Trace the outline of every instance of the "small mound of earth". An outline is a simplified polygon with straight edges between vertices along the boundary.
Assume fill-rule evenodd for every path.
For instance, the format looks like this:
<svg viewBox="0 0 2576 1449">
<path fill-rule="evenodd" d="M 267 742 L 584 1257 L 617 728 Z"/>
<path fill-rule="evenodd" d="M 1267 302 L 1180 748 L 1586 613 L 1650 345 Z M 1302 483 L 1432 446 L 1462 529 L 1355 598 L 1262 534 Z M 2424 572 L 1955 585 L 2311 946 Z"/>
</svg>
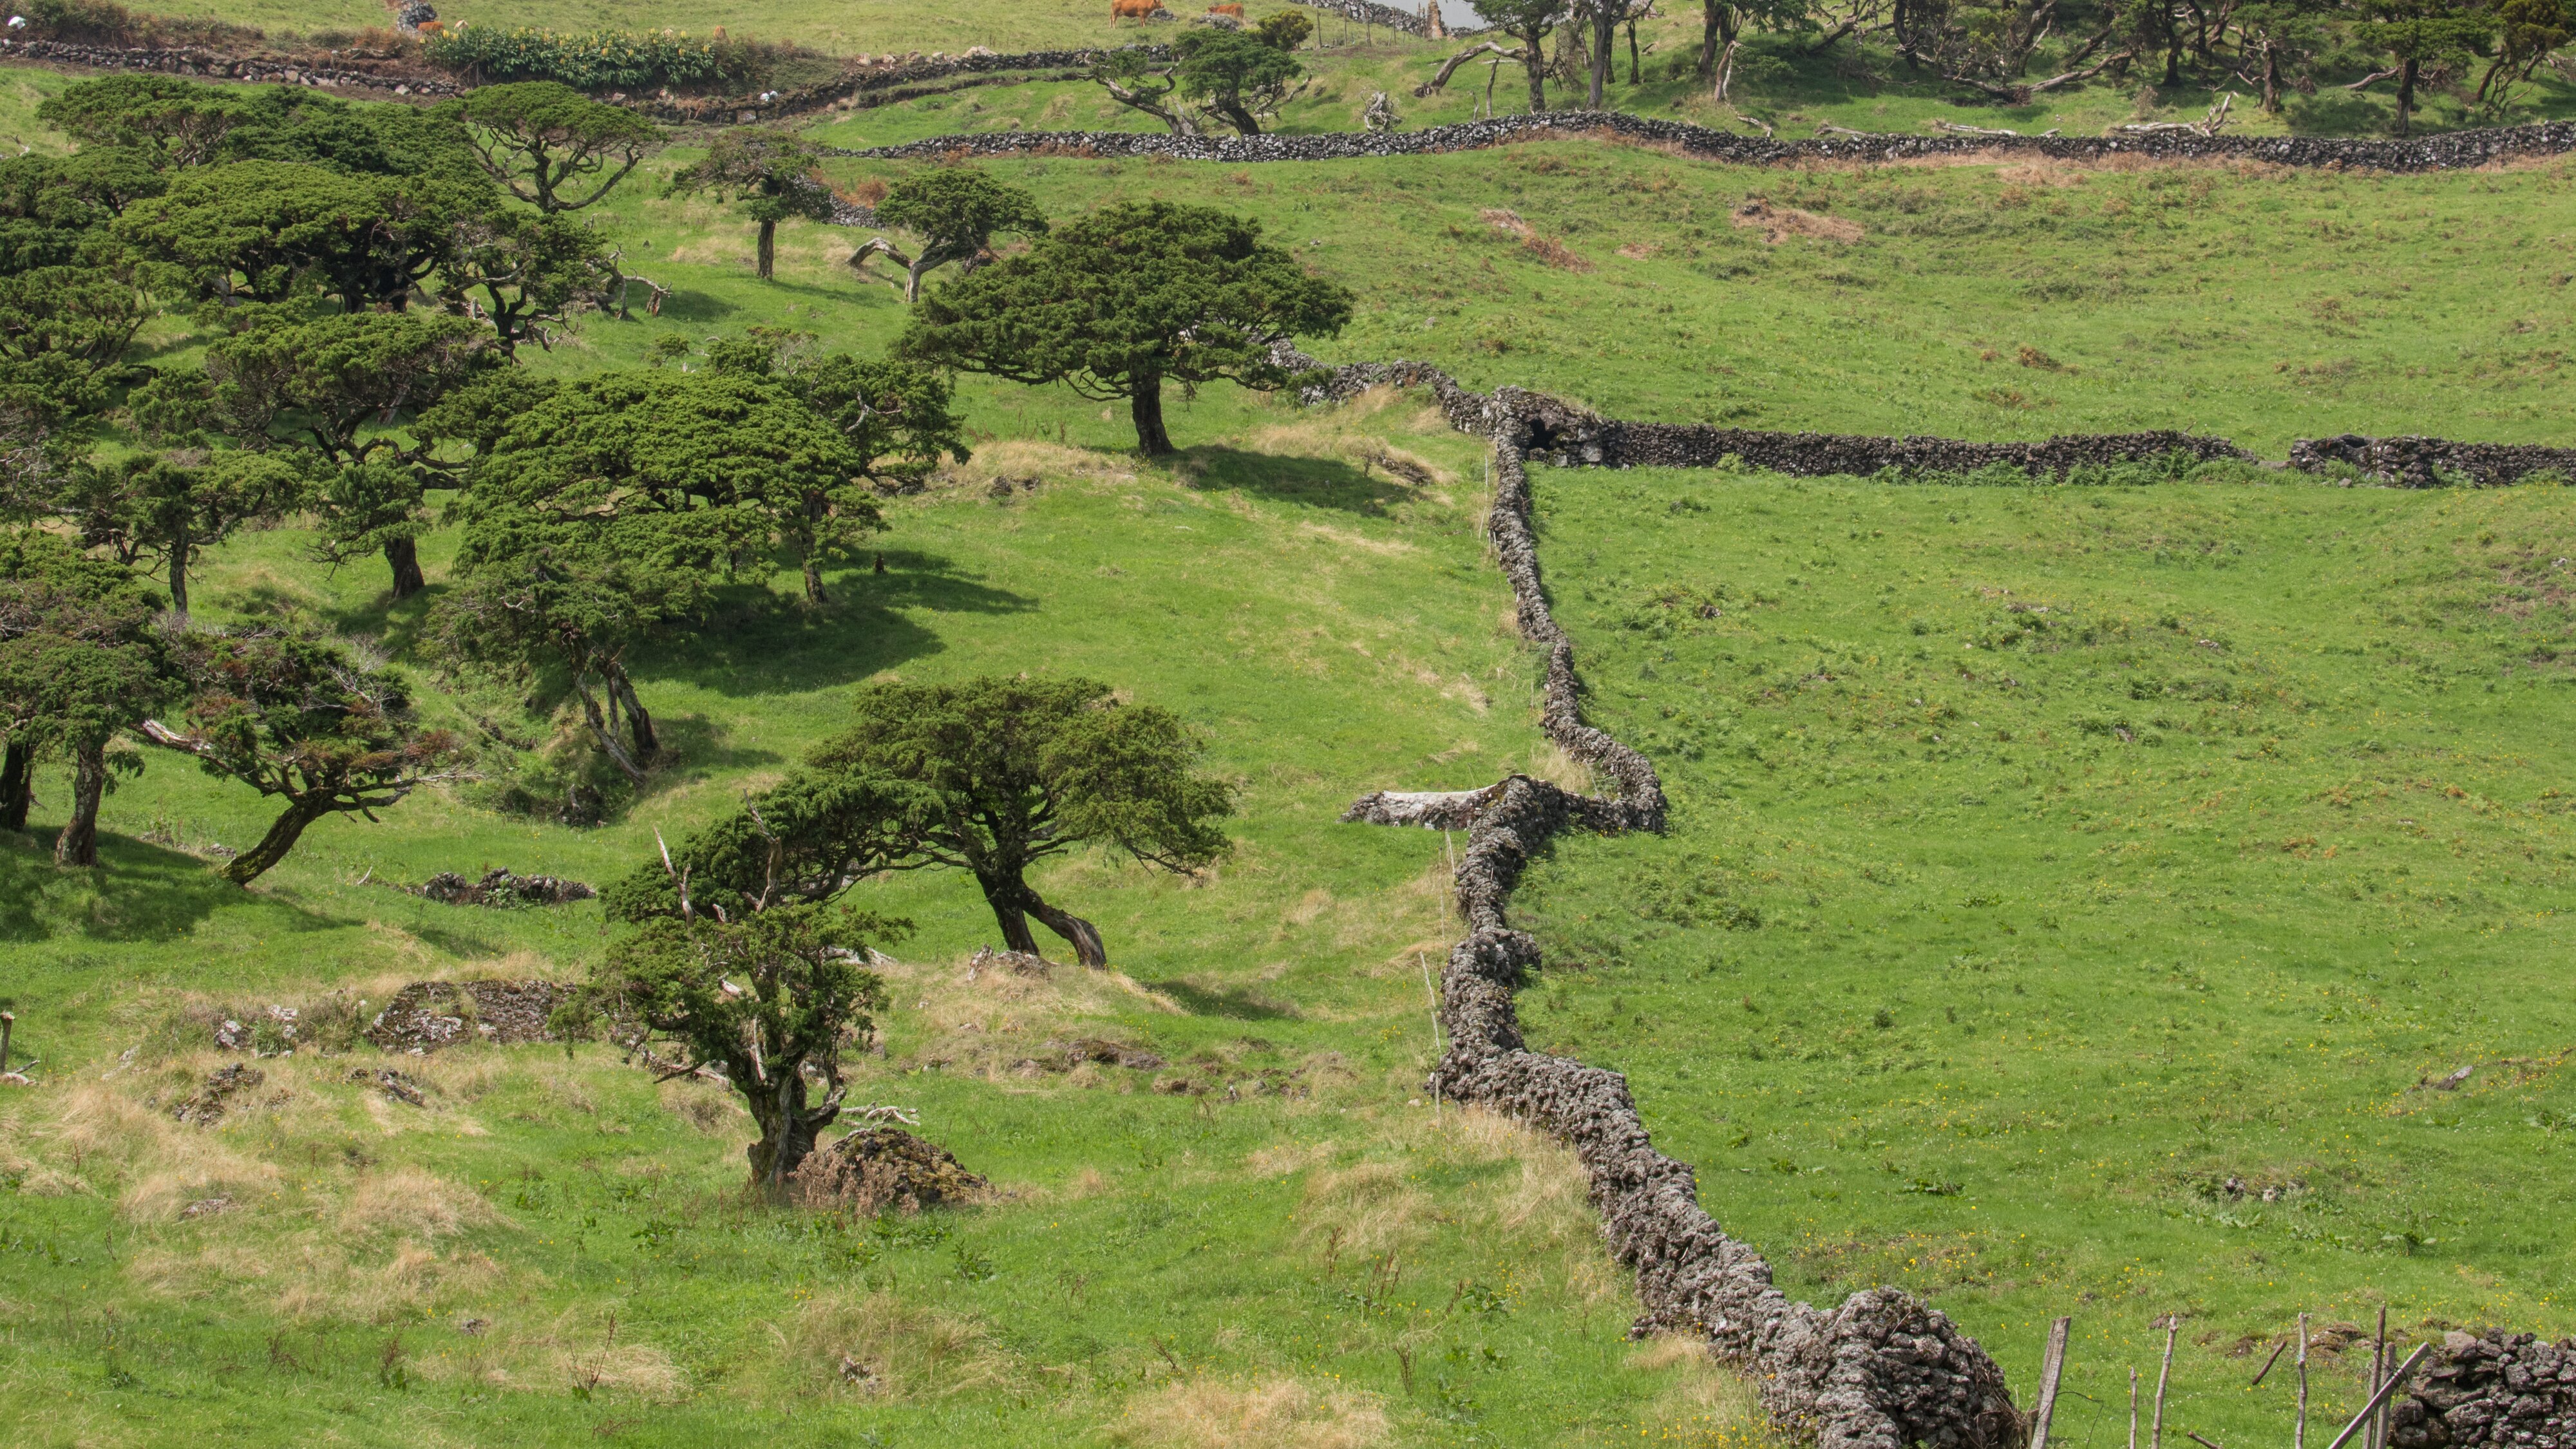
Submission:
<svg viewBox="0 0 2576 1449">
<path fill-rule="evenodd" d="M 971 981 L 984 972 L 1006 970 L 1019 975 L 1045 977 L 1052 971 L 1054 964 L 1037 955 L 1010 950 L 996 951 L 989 947 L 982 947 L 969 961 L 965 979 Z"/>
<path fill-rule="evenodd" d="M 501 908 L 554 905 L 595 898 L 598 892 L 586 883 L 547 876 L 519 876 L 505 869 L 493 869 L 474 882 L 455 872 L 442 872 L 412 889 L 415 894 L 447 904 Z"/>
<path fill-rule="evenodd" d="M 793 1175 L 801 1194 L 810 1201 L 846 1207 L 857 1213 L 873 1213 L 892 1208 L 907 1212 L 969 1201 L 988 1190 L 988 1180 L 965 1169 L 952 1152 L 900 1128 L 880 1127 L 857 1130 L 811 1153 Z"/>
<path fill-rule="evenodd" d="M 478 1040 L 502 1045 L 554 1041 L 546 1026 L 550 1015 L 573 991 L 569 985 L 537 978 L 515 981 L 415 982 L 403 988 L 372 1021 L 363 1034 L 381 1048 L 419 1056 L 463 1040 Z"/>
<path fill-rule="evenodd" d="M 1811 213 L 1794 207 L 1775 206 L 1760 197 L 1751 197 L 1736 209 L 1731 219 L 1736 228 L 1761 229 L 1766 244 L 1777 245 L 1792 236 L 1844 243 L 1856 242 L 1865 235 L 1863 228 L 1848 220 Z"/>
<path fill-rule="evenodd" d="M 1044 1072 L 1066 1072 L 1086 1063 L 1117 1066 L 1135 1070 L 1157 1070 L 1165 1064 L 1165 1058 L 1150 1051 L 1097 1038 L 1084 1038 L 1068 1042 L 1050 1042 L 1046 1044 L 1047 1057 L 1023 1059 L 1013 1064 L 1013 1070 L 1023 1075 L 1032 1075 Z"/>
<path fill-rule="evenodd" d="M 210 1074 L 201 1085 L 200 1089 L 171 1108 L 171 1115 L 177 1122 L 205 1127 L 219 1123 L 226 1113 L 231 1098 L 241 1092 L 258 1089 L 265 1081 L 264 1072 L 241 1063 L 234 1063 Z"/>
</svg>

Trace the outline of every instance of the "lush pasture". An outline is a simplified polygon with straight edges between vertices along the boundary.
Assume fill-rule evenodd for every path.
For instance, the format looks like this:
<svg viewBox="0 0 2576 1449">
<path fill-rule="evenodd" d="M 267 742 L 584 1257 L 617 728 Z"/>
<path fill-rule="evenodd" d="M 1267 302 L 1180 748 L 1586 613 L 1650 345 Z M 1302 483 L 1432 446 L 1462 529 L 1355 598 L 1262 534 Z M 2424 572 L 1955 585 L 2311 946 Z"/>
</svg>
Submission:
<svg viewBox="0 0 2576 1449">
<path fill-rule="evenodd" d="M 1449 936 L 1439 839 L 1332 823 L 1355 793 L 1566 771 L 1535 730 L 1532 672 L 1482 548 L 1479 449 L 1406 397 L 1319 415 L 1219 388 L 1172 409 L 1178 464 L 1136 466 L 1124 413 L 1050 391 L 966 385 L 977 459 L 889 509 L 885 571 L 838 574 L 820 611 L 739 587 L 705 635 L 638 661 L 676 754 L 650 791 L 604 826 L 577 830 L 470 789 L 323 826 L 249 893 L 212 879 L 207 848 L 249 841 L 269 812 L 165 755 L 108 800 L 105 870 L 57 874 L 38 834 L 0 844 L 0 989 L 47 1086 L 0 1100 L 0 1412 L 39 1442 L 1203 1443 L 1225 1422 L 1326 1443 L 1712 1442 L 1750 1437 L 1736 1385 L 1623 1331 L 1634 1309 L 1562 1155 L 1511 1131 L 1413 1104 L 1432 1044 L 1422 974 Z M 2562 1323 L 2560 1004 L 2560 614 L 2558 490 L 2426 496 L 2235 480 L 2148 491 L 1893 489 L 1630 472 L 1547 476 L 1547 561 L 1604 721 L 1658 758 L 1681 806 L 1671 839 L 1569 842 L 1527 899 L 1559 966 L 1528 1004 L 1535 1039 L 1631 1070 L 1667 1149 L 1701 1163 L 1711 1208 L 1811 1295 L 1887 1278 L 1930 1291 L 2028 1375 L 2048 1313 L 2084 1314 L 2078 1386 L 2099 1398 L 2154 1312 L 2193 1312 L 2189 1423 L 2241 1433 L 2209 1355 L 2305 1306 L 2357 1319 L 2382 1287 L 2405 1318 Z M 1360 321 L 1321 356 L 1435 360 L 1477 387 L 1515 381 L 1631 417 L 1989 437 L 2185 425 L 2265 448 L 2344 429 L 2563 441 L 2569 165 L 2426 179 L 1993 165 L 1758 172 L 1567 141 L 1399 162 L 1253 168 L 1054 159 L 988 163 L 1061 214 L 1149 195 L 1246 212 L 1361 297 Z M 595 1051 L 469 1050 L 417 1063 L 431 1107 L 388 1104 L 333 1058 L 273 1060 L 253 1106 L 206 1133 L 164 1115 L 205 1070 L 208 1013 L 366 997 L 442 973 L 578 975 L 605 944 L 596 908 L 481 913 L 426 904 L 395 884 L 498 865 L 604 881 L 792 764 L 868 679 L 1087 673 L 1187 715 L 1245 793 L 1235 858 L 1187 886 L 1091 857 L 1041 883 L 1104 927 L 1117 977 L 963 978 L 993 926 L 966 882 L 929 876 L 867 886 L 868 904 L 917 922 L 860 1098 L 905 1105 L 1007 1196 L 879 1232 L 739 1206 L 743 1114 Z M 531 365 L 574 375 L 765 324 L 874 354 L 902 327 L 899 294 L 843 266 L 862 232 L 789 224 L 774 284 L 751 278 L 752 227 L 716 204 L 659 197 L 687 139 L 598 212 L 633 270 L 676 289 L 659 317 L 586 318 Z M 434 716 L 542 759 L 578 751 L 557 701 L 442 672 L 418 637 L 456 541 L 424 540 L 431 593 L 390 606 L 377 568 L 321 569 L 297 521 L 226 545 L 197 587 L 207 618 L 318 622 L 414 670 Z M 1021 86 L 817 124 L 842 146 L 937 134 L 961 118 L 1089 125 L 1090 88 Z M 1152 1046 L 1165 1069 L 1022 1073 L 1013 1064 L 1080 1034 Z M 1729 220 L 1750 194 L 1824 218 L 1775 245 Z M 29 112 L 54 78 L 10 71 L 0 131 L 47 148 Z M 151 361 L 190 362 L 189 327 L 164 319 Z M 2475 1061 L 2458 1095 L 2400 1089 Z M 57 823 L 65 782 L 45 773 L 37 825 Z M 851 187 L 907 168 L 843 160 Z"/>
<path fill-rule="evenodd" d="M 2287 1432 L 2283 1379 L 2250 1396 L 2247 1343 L 2290 1330 L 2296 1314 L 2424 1329 L 2507 1322 L 2560 1335 L 2576 1324 L 2576 1258 L 2556 1224 L 2576 1199 L 2567 897 L 2576 839 L 2570 832 L 2565 489 L 2416 493 L 2234 478 L 2143 488 L 1952 488 L 1637 471 L 1543 473 L 1544 554 L 1559 612 L 1584 652 L 1594 719 L 1655 757 L 1675 801 L 1669 838 L 1564 843 L 1520 897 L 1552 967 L 1522 1002 L 1534 1044 L 1626 1070 L 1664 1149 L 1699 1164 L 1704 1202 L 1727 1228 L 1767 1247 L 1793 1291 L 1823 1296 L 1886 1280 L 1927 1292 L 2025 1373 L 2052 1315 L 2076 1314 L 2080 1433 L 2110 1437 L 2127 1367 L 2153 1371 L 2157 1315 L 2185 1314 L 2180 1423 L 2219 1440 Z M 2327 1369 L 2328 1407 L 2356 1403 L 2350 1353 Z M 2421 1085 L 2473 1066 L 2455 1092 Z"/>
</svg>

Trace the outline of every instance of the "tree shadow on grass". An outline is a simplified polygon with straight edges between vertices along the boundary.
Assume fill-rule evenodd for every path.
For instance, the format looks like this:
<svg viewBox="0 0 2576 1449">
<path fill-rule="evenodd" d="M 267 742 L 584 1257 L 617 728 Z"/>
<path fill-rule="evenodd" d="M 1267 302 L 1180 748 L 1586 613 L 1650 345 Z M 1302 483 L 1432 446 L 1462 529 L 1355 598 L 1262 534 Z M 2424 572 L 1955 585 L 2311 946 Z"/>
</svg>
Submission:
<svg viewBox="0 0 2576 1449">
<path fill-rule="evenodd" d="M 1241 988 L 1205 985 L 1188 978 L 1174 978 L 1148 984 L 1151 989 L 1169 996 L 1194 1014 L 1220 1017 L 1229 1019 L 1270 1021 L 1294 1019 L 1299 1015 L 1293 1007 Z"/>
<path fill-rule="evenodd" d="M 29 943 L 59 938 L 121 943 L 161 942 L 180 939 L 220 911 L 254 910 L 265 914 L 267 928 L 282 933 L 324 931 L 351 924 L 248 892 L 218 876 L 210 862 L 182 852 L 117 835 L 101 833 L 101 866 L 95 869 L 61 869 L 52 864 L 50 831 L 0 834 L 0 942 Z"/>
<path fill-rule="evenodd" d="M 1414 499 L 1415 491 L 1396 476 L 1331 458 L 1255 453 L 1215 445 L 1186 450 L 1198 489 L 1229 488 L 1278 500 L 1378 517 L 1387 516 L 1392 505 Z"/>
<path fill-rule="evenodd" d="M 1014 614 L 1035 611 L 1039 602 L 1033 597 L 989 586 L 940 556 L 907 550 L 886 549 L 886 574 L 873 573 L 873 563 L 826 577 L 827 603 L 814 608 L 780 590 L 745 588 L 734 592 L 712 624 L 657 651 L 637 677 L 677 679 L 729 697 L 809 690 L 865 678 L 945 647 L 936 633 L 900 611 L 920 610 L 935 614 Z"/>
</svg>

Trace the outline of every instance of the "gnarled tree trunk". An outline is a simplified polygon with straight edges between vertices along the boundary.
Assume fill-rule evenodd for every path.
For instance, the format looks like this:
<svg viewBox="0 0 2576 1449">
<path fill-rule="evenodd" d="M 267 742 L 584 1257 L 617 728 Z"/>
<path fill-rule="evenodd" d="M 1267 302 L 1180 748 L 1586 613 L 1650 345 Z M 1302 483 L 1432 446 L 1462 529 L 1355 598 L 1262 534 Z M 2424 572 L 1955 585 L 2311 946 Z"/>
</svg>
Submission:
<svg viewBox="0 0 2576 1449">
<path fill-rule="evenodd" d="M 839 1093 L 817 1107 L 808 1107 L 807 1088 L 799 1063 L 728 1061 L 728 1073 L 759 1127 L 760 1137 L 746 1149 L 752 1190 L 773 1198 L 785 1194 L 786 1181 L 815 1149 L 821 1131 L 838 1118 Z"/>
<path fill-rule="evenodd" d="M 57 866 L 97 866 L 97 818 L 105 789 L 107 773 L 104 758 L 104 741 L 80 744 L 74 751 L 74 784 L 71 816 L 57 839 L 54 856 Z"/>
<path fill-rule="evenodd" d="M 390 539 L 385 543 L 383 551 L 391 572 L 391 589 L 394 600 L 406 599 L 425 589 L 425 577 L 418 561 L 417 539 L 408 536 Z"/>
<path fill-rule="evenodd" d="M 289 853 L 306 827 L 331 812 L 330 805 L 290 799 L 289 807 L 272 825 L 261 841 L 249 851 L 237 856 L 223 868 L 222 875 L 236 884 L 245 885 L 276 865 Z"/>
<path fill-rule="evenodd" d="M 5 748 L 5 754 L 0 754 L 0 830 L 24 830 L 33 803 L 32 784 L 33 750 L 21 741 L 12 741 Z"/>
<path fill-rule="evenodd" d="M 1162 378 L 1156 374 L 1141 374 L 1134 379 L 1131 403 L 1131 416 L 1137 432 L 1140 450 L 1149 457 L 1167 456 L 1176 452 L 1165 428 L 1161 394 Z"/>
<path fill-rule="evenodd" d="M 1015 873 L 977 877 L 997 920 L 1006 949 L 1031 955 L 1042 955 L 1027 921 L 1032 916 L 1075 947 L 1078 962 L 1087 967 L 1101 968 L 1107 965 L 1105 945 L 1095 925 L 1045 901 Z"/>
<path fill-rule="evenodd" d="M 774 270 L 776 221 L 764 220 L 759 223 L 756 248 L 756 277 L 762 280 L 772 280 Z"/>
</svg>

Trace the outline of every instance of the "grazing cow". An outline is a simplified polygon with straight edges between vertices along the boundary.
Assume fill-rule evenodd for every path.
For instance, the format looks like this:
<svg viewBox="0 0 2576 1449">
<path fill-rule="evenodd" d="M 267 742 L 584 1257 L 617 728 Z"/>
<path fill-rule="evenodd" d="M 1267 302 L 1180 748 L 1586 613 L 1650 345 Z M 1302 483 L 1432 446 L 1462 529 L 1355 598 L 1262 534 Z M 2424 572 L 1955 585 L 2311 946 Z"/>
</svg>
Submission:
<svg viewBox="0 0 2576 1449">
<path fill-rule="evenodd" d="M 1133 19 L 1144 22 L 1163 9 L 1161 0 L 1112 0 L 1112 19 Z"/>
<path fill-rule="evenodd" d="M 1207 13 L 1213 15 L 1229 15 L 1240 21 L 1245 18 L 1245 6 L 1240 3 L 1226 3 L 1209 6 Z"/>
</svg>

